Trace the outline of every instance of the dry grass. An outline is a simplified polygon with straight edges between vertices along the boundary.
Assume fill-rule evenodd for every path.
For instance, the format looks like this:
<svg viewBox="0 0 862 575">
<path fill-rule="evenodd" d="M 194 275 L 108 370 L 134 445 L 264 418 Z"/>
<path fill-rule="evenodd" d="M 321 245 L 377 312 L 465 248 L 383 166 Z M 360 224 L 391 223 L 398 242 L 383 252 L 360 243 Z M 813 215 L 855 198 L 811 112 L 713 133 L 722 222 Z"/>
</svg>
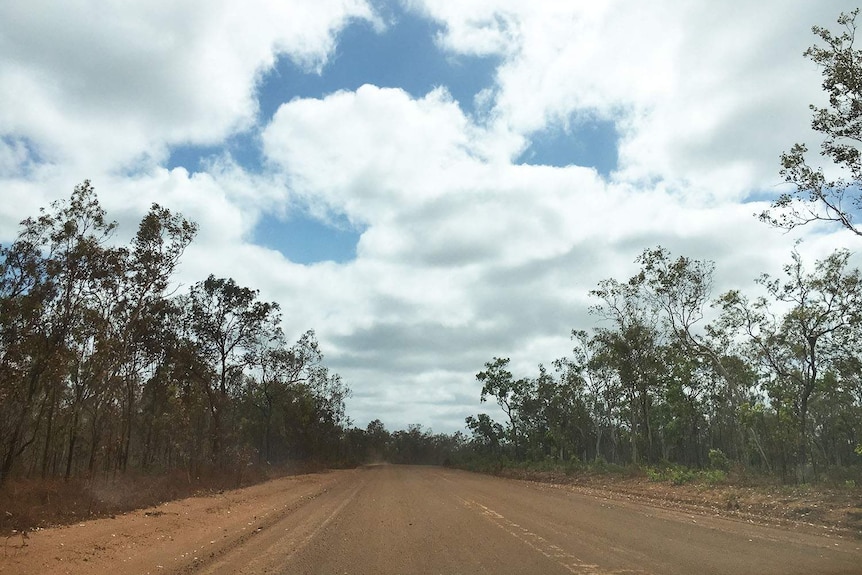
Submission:
<svg viewBox="0 0 862 575">
<path fill-rule="evenodd" d="M 660 506 L 685 508 L 722 516 L 735 517 L 749 521 L 793 527 L 811 527 L 830 531 L 862 539 L 862 487 L 850 482 L 845 485 L 783 485 L 765 479 L 755 480 L 730 476 L 726 482 L 714 484 L 699 482 L 676 485 L 669 481 L 651 481 L 648 477 L 617 474 L 564 473 L 509 470 L 502 475 L 526 480 L 573 486 L 579 490 L 599 495 L 603 493 Z"/>
<path fill-rule="evenodd" d="M 101 477 L 65 481 L 60 479 L 10 479 L 0 490 L 0 534 L 4 537 L 16 532 L 30 531 L 51 526 L 70 524 L 92 518 L 110 516 L 133 510 L 154 506 L 166 501 L 202 494 L 248 486 L 281 476 L 318 471 L 323 466 L 311 464 L 293 464 L 285 467 L 251 466 L 230 470 L 207 470 L 193 476 L 184 471 L 173 471 L 158 475 L 134 473 L 118 474 L 112 477 Z"/>
</svg>

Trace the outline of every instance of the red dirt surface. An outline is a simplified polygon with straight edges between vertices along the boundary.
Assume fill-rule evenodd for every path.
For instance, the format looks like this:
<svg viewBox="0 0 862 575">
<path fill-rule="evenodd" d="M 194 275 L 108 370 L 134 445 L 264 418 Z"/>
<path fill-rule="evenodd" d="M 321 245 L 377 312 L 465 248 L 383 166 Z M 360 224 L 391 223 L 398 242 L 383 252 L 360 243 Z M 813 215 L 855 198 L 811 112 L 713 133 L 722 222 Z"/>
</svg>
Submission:
<svg viewBox="0 0 862 575">
<path fill-rule="evenodd" d="M 717 517 L 711 509 L 688 507 L 666 508 L 610 488 L 551 484 L 500 478 L 440 468 L 380 465 L 357 469 L 288 477 L 239 490 L 176 501 L 122 515 L 32 532 L 24 547 L 20 538 L 9 538 L 0 561 L 0 574 L 155 573 L 543 573 L 609 574 L 772 573 L 862 573 L 862 541 L 842 532 L 757 525 L 742 517 Z"/>
</svg>

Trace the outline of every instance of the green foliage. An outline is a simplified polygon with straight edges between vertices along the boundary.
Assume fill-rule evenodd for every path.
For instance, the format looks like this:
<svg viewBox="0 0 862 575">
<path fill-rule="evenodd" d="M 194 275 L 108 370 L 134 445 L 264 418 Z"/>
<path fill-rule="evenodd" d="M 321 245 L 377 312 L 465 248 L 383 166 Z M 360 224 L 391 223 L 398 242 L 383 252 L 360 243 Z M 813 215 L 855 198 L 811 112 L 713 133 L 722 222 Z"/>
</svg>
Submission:
<svg viewBox="0 0 862 575">
<path fill-rule="evenodd" d="M 646 463 L 650 480 L 684 484 L 692 481 L 723 482 L 732 468 L 737 475 L 780 472 L 784 481 L 810 481 L 834 476 L 833 470 L 851 468 L 858 460 L 857 444 L 851 440 L 862 435 L 862 399 L 858 392 L 862 342 L 862 273 L 849 267 L 849 252 L 840 249 L 808 268 L 796 250 L 780 278 L 763 275 L 756 280 L 766 294 L 751 300 L 739 290 L 728 291 L 713 304 L 719 312 L 713 324 L 694 329 L 703 316 L 713 269 L 711 263 L 673 257 L 664 249 L 645 250 L 638 260 L 642 270 L 627 281 L 603 280 L 592 293 L 603 301 L 592 311 L 613 324 L 589 333 L 575 329 L 573 356 L 555 360 L 556 374 L 539 366 L 539 377 L 518 379 L 508 369 L 508 359 L 494 358 L 476 378 L 484 383 L 483 396 L 494 394 L 510 421 L 505 429 L 484 414 L 466 419 L 473 436 L 471 449 L 540 468 L 559 467 L 576 455 L 586 461 L 610 461 L 637 466 Z M 660 460 L 673 464 L 668 468 L 654 468 Z"/>
<path fill-rule="evenodd" d="M 646 467 L 644 470 L 646 474 L 649 481 L 656 482 L 663 482 L 667 480 L 667 478 L 664 472 L 655 468 L 651 467 Z"/>
<path fill-rule="evenodd" d="M 832 163 L 830 173 L 839 172 L 840 178 L 828 179 L 822 168 L 810 165 L 806 158 L 808 150 L 804 144 L 796 144 L 781 157 L 781 174 L 793 190 L 779 196 L 770 209 L 760 215 L 761 220 L 777 227 L 788 229 L 818 221 L 835 222 L 859 236 L 862 230 L 854 219 L 854 214 L 862 205 L 860 186 L 862 182 L 862 155 L 856 144 L 862 139 L 862 110 L 859 103 L 862 86 L 862 52 L 855 47 L 856 19 L 859 9 L 843 14 L 837 20 L 841 32 L 837 33 L 816 25 L 812 30 L 822 43 L 810 47 L 804 54 L 821 68 L 823 79 L 822 86 L 828 97 L 829 105 L 824 108 L 811 106 L 813 113 L 812 128 L 823 135 L 820 154 Z"/>
<path fill-rule="evenodd" d="M 726 472 L 730 470 L 731 462 L 722 450 L 718 449 L 710 449 L 708 455 L 711 469 Z"/>
<path fill-rule="evenodd" d="M 775 434 L 791 447 L 795 464 L 805 477 L 810 458 L 811 407 L 827 399 L 833 389 L 850 384 L 855 377 L 846 366 L 858 364 L 858 350 L 862 344 L 862 316 L 858 303 L 862 295 L 862 277 L 858 269 L 849 269 L 849 251 L 838 250 L 826 258 L 815 263 L 813 271 L 807 270 L 798 251 L 792 253 L 792 262 L 784 267 L 784 278 L 780 279 L 764 275 L 756 281 L 765 288 L 769 298 L 763 296 L 751 301 L 736 292 L 730 292 L 722 298 L 722 321 L 725 326 L 746 338 L 748 355 L 763 375 L 763 388 L 776 415 L 773 419 Z M 858 404 L 851 403 L 847 408 L 858 409 Z M 816 415 L 829 418 L 829 412 Z"/>
<path fill-rule="evenodd" d="M 159 206 L 152 206 L 131 246 L 111 246 L 115 224 L 108 222 L 88 182 L 63 201 L 24 221 L 17 240 L 0 250 L 0 460 L 3 478 L 16 471 L 66 477 L 134 468 L 157 471 L 254 460 L 278 462 L 291 457 L 347 462 L 376 460 L 576 473 L 582 472 L 644 474 L 652 481 L 722 483 L 729 473 L 780 471 L 786 479 L 857 481 L 862 431 L 862 400 L 858 393 L 862 340 L 862 277 L 849 266 L 849 252 L 838 251 L 808 269 L 795 251 L 782 279 L 759 278 L 765 295 L 750 301 L 739 289 L 726 293 L 715 304 L 720 311 L 715 323 L 697 329 L 711 284 L 712 264 L 674 256 L 662 248 L 645 250 L 637 260 L 642 270 L 625 282 L 605 279 L 593 293 L 603 301 L 593 311 L 612 323 L 591 333 L 574 331 L 572 356 L 556 360 L 551 371 L 540 365 L 535 377 L 515 377 L 507 359 L 493 358 L 476 377 L 482 384 L 481 400 L 493 395 L 507 420 L 503 425 L 484 413 L 465 419 L 471 436 L 436 434 L 417 425 L 390 433 L 379 420 L 364 429 L 348 429 L 343 405 L 350 391 L 338 375 L 329 373 L 312 330 L 290 345 L 281 333 L 277 302 L 259 302 L 258 291 L 214 275 L 194 285 L 186 296 L 170 297 L 165 291 L 196 226 Z"/>
<path fill-rule="evenodd" d="M 682 485 L 694 481 L 698 477 L 697 473 L 689 469 L 685 468 L 680 468 L 674 470 L 671 474 L 670 480 L 672 484 L 677 485 Z"/>
<path fill-rule="evenodd" d="M 704 470 L 699 473 L 700 478 L 705 482 L 712 485 L 725 483 L 727 480 L 727 475 L 726 471 L 719 469 L 712 469 L 710 470 Z"/>
</svg>

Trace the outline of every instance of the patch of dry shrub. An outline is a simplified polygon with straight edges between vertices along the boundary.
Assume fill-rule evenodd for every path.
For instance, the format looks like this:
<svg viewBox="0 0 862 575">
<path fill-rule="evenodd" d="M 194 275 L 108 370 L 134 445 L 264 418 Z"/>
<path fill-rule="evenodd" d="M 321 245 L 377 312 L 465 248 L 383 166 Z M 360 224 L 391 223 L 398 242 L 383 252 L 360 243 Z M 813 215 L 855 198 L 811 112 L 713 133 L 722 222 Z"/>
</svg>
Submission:
<svg viewBox="0 0 862 575">
<path fill-rule="evenodd" d="M 202 469 L 195 476 L 181 469 L 159 474 L 127 473 L 109 477 L 100 476 L 87 479 L 74 479 L 67 481 L 59 479 L 10 479 L 0 490 L 0 534 L 5 536 L 13 532 L 73 523 L 98 517 L 104 517 L 157 505 L 166 501 L 248 486 L 286 475 L 314 472 L 323 469 L 320 465 L 301 463 L 282 467 L 258 466 L 245 466 L 233 469 Z"/>
</svg>

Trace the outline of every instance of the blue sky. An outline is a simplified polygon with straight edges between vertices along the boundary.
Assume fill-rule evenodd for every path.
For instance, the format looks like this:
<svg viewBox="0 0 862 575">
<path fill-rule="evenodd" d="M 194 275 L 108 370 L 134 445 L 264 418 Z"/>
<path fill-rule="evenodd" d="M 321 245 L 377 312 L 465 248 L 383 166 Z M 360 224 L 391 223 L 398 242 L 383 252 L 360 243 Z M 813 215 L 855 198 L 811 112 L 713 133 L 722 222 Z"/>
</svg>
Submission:
<svg viewBox="0 0 862 575">
<path fill-rule="evenodd" d="M 474 99 L 482 90 L 495 90 L 494 77 L 500 58 L 493 56 L 456 55 L 445 51 L 434 39 L 444 30 L 440 24 L 393 5 L 388 5 L 384 17 L 388 27 L 380 31 L 369 21 L 357 21 L 341 31 L 335 51 L 320 71 L 296 63 L 287 55 L 282 56 L 257 86 L 258 124 L 267 124 L 282 104 L 298 98 L 319 99 L 338 91 L 353 91 L 365 84 L 402 89 L 417 99 L 439 87 L 444 87 L 464 111 L 481 124 L 485 110 L 477 109 Z M 344 219 L 316 218 L 297 204 L 287 214 L 267 214 L 261 218 L 251 236 L 253 242 L 279 251 L 292 261 L 307 264 L 323 261 L 348 262 L 356 256 L 356 245 L 362 232 Z M 615 169 L 617 158 L 617 136 L 614 121 L 585 115 L 562 126 L 552 126 L 529 134 L 529 144 L 516 160 L 520 163 L 563 167 L 569 165 L 594 167 L 606 178 Z M 235 135 L 222 146 L 176 146 L 167 163 L 168 168 L 183 167 L 192 172 L 200 170 L 212 156 L 228 154 L 247 171 L 263 171 L 260 143 L 254 130 Z"/>
<path fill-rule="evenodd" d="M 635 272 L 634 259 L 644 249 L 661 244 L 675 254 L 716 261 L 716 292 L 749 286 L 761 272 L 779 272 L 797 238 L 809 261 L 853 242 L 844 232 L 822 225 L 783 235 L 754 218 L 782 189 L 779 155 L 797 141 L 818 149 L 808 105 L 823 102 L 819 70 L 803 57 L 814 24 L 829 26 L 852 2 L 691 0 L 683 11 L 673 0 L 622 0 L 605 3 L 418 0 L 252 0 L 214 4 L 199 0 L 130 1 L 105 10 L 97 1 L 83 0 L 58 11 L 46 0 L 0 4 L 0 243 L 14 238 L 18 222 L 90 178 L 106 210 L 128 235 L 153 201 L 194 219 L 201 228 L 177 275 L 178 291 L 212 274 L 231 278 L 280 303 L 289 337 L 315 329 L 328 363 L 353 389 L 347 412 L 360 427 L 379 417 L 392 430 L 417 422 L 441 432 L 462 429 L 464 417 L 493 408 L 480 402 L 476 374 L 493 356 L 510 357 L 518 378 L 570 352 L 569 330 L 594 327 L 589 292 L 602 278 L 625 278 Z"/>
<path fill-rule="evenodd" d="M 354 90 L 365 84 L 400 88 L 419 98 L 439 86 L 444 86 L 459 103 L 471 111 L 474 96 L 481 90 L 491 86 L 495 69 L 493 59 L 472 57 L 448 58 L 434 43 L 434 36 L 440 27 L 426 20 L 402 11 L 393 11 L 387 19 L 393 22 L 385 31 L 378 31 L 368 22 L 357 22 L 342 31 L 336 51 L 328 64 L 320 73 L 298 66 L 287 57 L 281 57 L 273 70 L 266 75 L 259 87 L 260 119 L 264 122 L 270 119 L 282 103 L 298 98 L 321 98 L 340 90 Z M 361 230 L 354 229 L 345 221 L 335 223 L 314 218 L 299 206 L 287 219 L 270 216 L 262 218 L 254 232 L 255 241 L 279 251 L 294 262 L 307 263 L 330 260 L 342 263 L 353 259 Z"/>
<path fill-rule="evenodd" d="M 371 23 L 360 21 L 346 27 L 339 36 L 338 45 L 320 74 L 296 64 L 288 57 L 281 57 L 272 71 L 265 76 L 259 88 L 260 113 L 263 120 L 270 119 L 280 105 L 295 98 L 319 98 L 339 90 L 355 90 L 364 84 L 373 84 L 380 87 L 398 87 L 415 97 L 421 97 L 436 87 L 444 86 L 465 109 L 473 111 L 473 97 L 483 89 L 492 87 L 498 58 L 445 54 L 433 39 L 440 32 L 441 26 L 419 16 L 394 7 L 385 17 L 387 28 L 378 31 Z"/>
</svg>

